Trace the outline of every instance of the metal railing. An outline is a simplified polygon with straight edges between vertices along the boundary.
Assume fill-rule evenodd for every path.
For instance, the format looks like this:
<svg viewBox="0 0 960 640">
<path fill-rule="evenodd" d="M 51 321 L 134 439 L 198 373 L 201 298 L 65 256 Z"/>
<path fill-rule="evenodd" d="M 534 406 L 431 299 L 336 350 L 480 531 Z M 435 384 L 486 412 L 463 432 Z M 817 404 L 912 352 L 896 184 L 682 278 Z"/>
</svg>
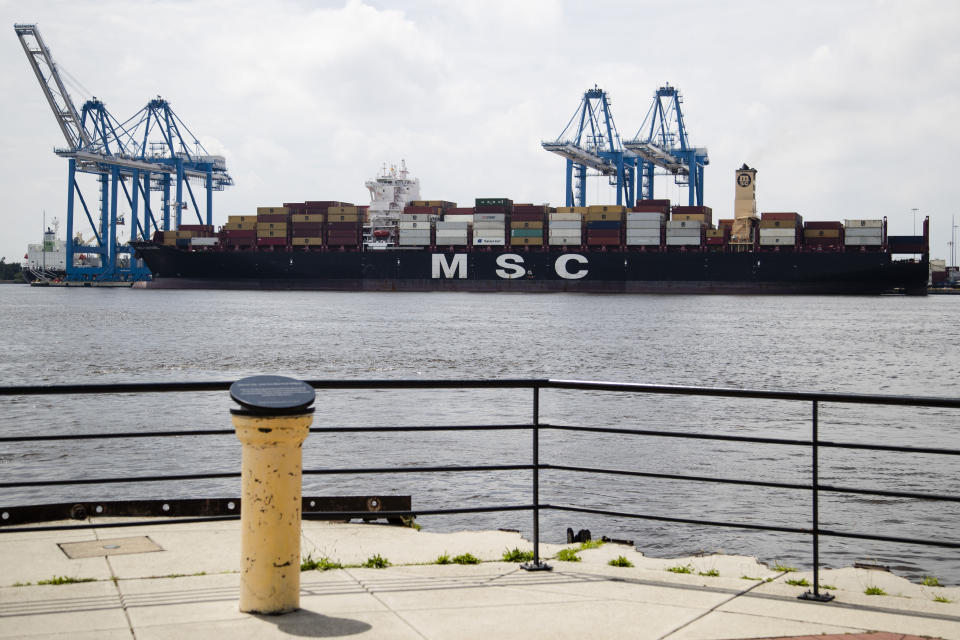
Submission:
<svg viewBox="0 0 960 640">
<path fill-rule="evenodd" d="M 315 389 L 332 390 L 485 389 L 526 389 L 532 391 L 532 418 L 529 423 L 443 426 L 377 426 L 313 427 L 310 432 L 339 433 L 518 431 L 529 431 L 532 437 L 531 464 L 420 466 L 304 469 L 304 475 L 415 474 L 462 472 L 532 472 L 531 503 L 480 507 L 459 505 L 438 509 L 411 509 L 407 511 L 379 511 L 376 515 L 388 518 L 519 511 L 532 513 L 534 560 L 527 568 L 547 568 L 540 559 L 540 512 L 550 510 L 673 523 L 809 535 L 812 541 L 813 590 L 800 598 L 824 601 L 832 597 L 819 593 L 819 543 L 821 536 L 959 549 L 960 540 L 917 538 L 825 529 L 820 526 L 819 499 L 822 492 L 959 503 L 959 495 L 847 487 L 820 483 L 820 449 L 850 449 L 960 457 L 960 449 L 827 441 L 819 439 L 819 407 L 823 403 L 960 409 L 960 399 L 928 397 L 754 390 L 547 379 L 499 379 L 485 380 L 306 380 Z M 540 421 L 540 396 L 543 389 L 788 401 L 810 403 L 810 440 L 611 427 L 549 424 Z M 721 521 L 624 512 L 586 506 L 541 504 L 540 499 L 540 474 L 542 470 L 665 480 L 728 484 L 810 492 L 812 508 L 811 527 Z M 544 430 L 777 445 L 809 448 L 811 482 L 807 484 L 598 468 L 540 462 L 540 434 Z M 127 394 L 227 391 L 233 381 L 221 382 L 69 385 L 0 387 L 0 396 Z M 239 478 L 240 472 L 104 477 L 0 482 L 0 490 L 13 488 L 147 482 L 180 482 L 205 479 Z M 19 436 L 0 436 L 0 443 L 16 443 L 77 440 L 234 435 L 233 428 Z M 145 521 L 85 525 L 3 526 L 8 515 L 0 505 L 0 532 L 37 531 L 143 525 Z M 339 519 L 368 517 L 370 512 L 304 512 L 304 517 Z M 239 515 L 180 518 L 173 522 L 202 522 L 238 519 Z"/>
</svg>

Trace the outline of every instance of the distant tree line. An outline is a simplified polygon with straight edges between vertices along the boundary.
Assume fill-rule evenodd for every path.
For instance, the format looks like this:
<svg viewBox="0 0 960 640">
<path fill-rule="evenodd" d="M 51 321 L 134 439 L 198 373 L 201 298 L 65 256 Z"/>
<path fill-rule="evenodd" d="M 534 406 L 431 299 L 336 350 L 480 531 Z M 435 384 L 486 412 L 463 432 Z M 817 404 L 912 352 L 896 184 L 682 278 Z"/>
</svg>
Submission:
<svg viewBox="0 0 960 640">
<path fill-rule="evenodd" d="M 5 257 L 0 257 L 0 280 L 25 281 L 21 272 L 21 265 L 19 262 L 7 263 L 5 261 Z"/>
</svg>

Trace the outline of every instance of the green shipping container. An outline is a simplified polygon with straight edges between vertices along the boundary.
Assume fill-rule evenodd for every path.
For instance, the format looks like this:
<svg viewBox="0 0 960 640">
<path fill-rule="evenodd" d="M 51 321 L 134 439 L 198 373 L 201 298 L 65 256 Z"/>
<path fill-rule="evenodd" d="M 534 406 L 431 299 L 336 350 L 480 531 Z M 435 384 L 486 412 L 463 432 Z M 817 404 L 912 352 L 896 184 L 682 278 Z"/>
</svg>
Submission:
<svg viewBox="0 0 960 640">
<path fill-rule="evenodd" d="M 511 237 L 542 237 L 543 233 L 543 229 L 511 229 Z"/>
<path fill-rule="evenodd" d="M 513 203 L 510 199 L 506 198 L 475 198 L 475 206 L 495 206 L 499 207 L 501 206 L 506 207 Z"/>
</svg>

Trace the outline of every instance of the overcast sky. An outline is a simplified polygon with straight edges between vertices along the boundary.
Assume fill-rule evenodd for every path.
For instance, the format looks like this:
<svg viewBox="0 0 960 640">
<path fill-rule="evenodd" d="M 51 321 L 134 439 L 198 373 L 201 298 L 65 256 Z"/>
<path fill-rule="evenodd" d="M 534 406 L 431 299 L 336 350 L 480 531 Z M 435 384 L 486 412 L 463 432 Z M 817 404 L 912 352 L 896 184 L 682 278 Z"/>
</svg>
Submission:
<svg viewBox="0 0 960 640">
<path fill-rule="evenodd" d="M 404 161 L 421 182 L 423 198 L 453 200 L 469 207 L 475 197 L 510 197 L 516 201 L 564 204 L 564 161 L 540 148 L 540 140 L 557 138 L 576 109 L 585 90 L 596 85 L 608 91 L 617 128 L 625 139 L 636 135 L 658 87 L 668 82 L 682 91 L 684 115 L 692 143 L 709 149 L 704 198 L 716 218 L 733 217 L 734 170 L 745 162 L 758 169 L 758 206 L 761 211 L 798 211 L 808 220 L 889 217 L 891 234 L 909 234 L 929 214 L 932 225 L 932 257 L 950 258 L 951 214 L 960 226 L 960 184 L 954 167 L 960 135 L 960 2 L 853 0 L 694 2 L 516 0 L 306 1 L 86 1 L 0 2 L 5 32 L 0 39 L 0 112 L 4 116 L 0 219 L 0 256 L 20 261 L 29 242 L 39 242 L 43 216 L 65 218 L 67 161 L 52 153 L 65 143 L 13 30 L 14 22 L 37 23 L 58 64 L 80 83 L 70 86 L 77 107 L 94 94 L 122 121 L 160 94 L 211 152 L 224 154 L 236 186 L 214 196 L 214 222 L 281 202 L 312 200 L 370 201 L 364 184 L 383 164 Z M 587 204 L 613 203 L 614 191 L 593 177 Z M 662 178 L 656 182 L 657 195 L 685 203 L 687 194 Z M 96 190 L 88 183 L 84 194 L 96 201 Z"/>
</svg>

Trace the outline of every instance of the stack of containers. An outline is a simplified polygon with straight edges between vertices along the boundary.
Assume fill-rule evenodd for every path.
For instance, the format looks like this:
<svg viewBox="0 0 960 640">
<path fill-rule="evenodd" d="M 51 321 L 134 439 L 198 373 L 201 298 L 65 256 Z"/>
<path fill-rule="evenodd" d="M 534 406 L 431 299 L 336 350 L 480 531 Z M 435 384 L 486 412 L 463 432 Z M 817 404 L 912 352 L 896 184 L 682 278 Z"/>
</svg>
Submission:
<svg viewBox="0 0 960 640">
<path fill-rule="evenodd" d="M 548 244 L 555 246 L 582 246 L 582 235 L 583 217 L 587 212 L 587 207 L 558 207 L 555 212 L 549 213 L 548 236 Z"/>
<path fill-rule="evenodd" d="M 542 246 L 544 242 L 544 220 L 550 209 L 548 205 L 514 204 L 510 224 L 511 229 L 510 242 L 511 246 Z"/>
<path fill-rule="evenodd" d="M 704 222 L 696 220 L 671 220 L 666 223 L 666 246 L 700 246 L 704 240 Z"/>
<path fill-rule="evenodd" d="M 422 205 L 412 205 L 404 208 L 404 212 L 400 214 L 398 226 L 398 245 L 403 246 L 427 246 L 432 244 L 431 234 L 433 222 L 439 218 L 441 208 Z"/>
<path fill-rule="evenodd" d="M 294 204 L 284 203 L 291 211 L 292 246 L 305 248 L 314 247 L 319 247 L 323 245 L 323 229 L 328 206 L 319 206 L 315 203 L 308 202 Z"/>
<path fill-rule="evenodd" d="M 220 236 L 222 245 L 230 248 L 247 248 L 256 244 L 257 215 L 249 215 L 247 216 L 228 216 L 228 222 L 221 229 Z"/>
<path fill-rule="evenodd" d="M 586 225 L 586 244 L 592 246 L 619 246 L 621 242 L 622 221 L 626 211 L 626 207 L 617 205 L 599 205 L 588 207 L 585 217 Z"/>
<path fill-rule="evenodd" d="M 845 220 L 844 239 L 845 246 L 872 247 L 879 247 L 883 245 L 884 227 L 884 221 L 881 219 L 849 219 Z"/>
<path fill-rule="evenodd" d="M 802 216 L 795 212 L 765 212 L 761 214 L 759 237 L 760 247 L 767 247 L 784 246 L 795 247 L 799 244 L 803 228 Z"/>
<path fill-rule="evenodd" d="M 512 200 L 505 198 L 476 198 L 475 203 L 473 225 L 473 245 L 478 246 L 506 246 L 506 231 L 510 213 L 513 205 Z"/>
<path fill-rule="evenodd" d="M 189 247 L 192 239 L 200 235 L 194 230 L 184 229 L 182 225 L 180 230 L 158 231 L 160 241 L 163 245 L 170 246 Z"/>
<path fill-rule="evenodd" d="M 290 211 L 287 207 L 257 207 L 256 241 L 258 247 L 275 247 L 288 245 Z"/>
<path fill-rule="evenodd" d="M 186 244 L 191 247 L 212 247 L 217 245 L 219 241 L 212 225 L 185 225 L 181 224 L 178 231 L 183 232 L 188 232 L 191 234 Z"/>
<path fill-rule="evenodd" d="M 355 247 L 359 245 L 361 237 L 363 218 L 365 214 L 365 208 L 346 203 L 341 203 L 336 206 L 328 206 L 326 217 L 326 245 L 334 247 Z"/>
<path fill-rule="evenodd" d="M 663 242 L 663 236 L 664 222 L 669 215 L 670 207 L 669 200 L 639 200 L 636 207 L 632 208 L 626 215 L 626 245 L 631 246 L 660 247 Z"/>
<path fill-rule="evenodd" d="M 819 251 L 827 250 L 830 251 L 836 251 L 840 249 L 843 236 L 843 223 L 839 221 L 809 221 L 804 224 L 804 243 L 805 247 Z"/>
</svg>

